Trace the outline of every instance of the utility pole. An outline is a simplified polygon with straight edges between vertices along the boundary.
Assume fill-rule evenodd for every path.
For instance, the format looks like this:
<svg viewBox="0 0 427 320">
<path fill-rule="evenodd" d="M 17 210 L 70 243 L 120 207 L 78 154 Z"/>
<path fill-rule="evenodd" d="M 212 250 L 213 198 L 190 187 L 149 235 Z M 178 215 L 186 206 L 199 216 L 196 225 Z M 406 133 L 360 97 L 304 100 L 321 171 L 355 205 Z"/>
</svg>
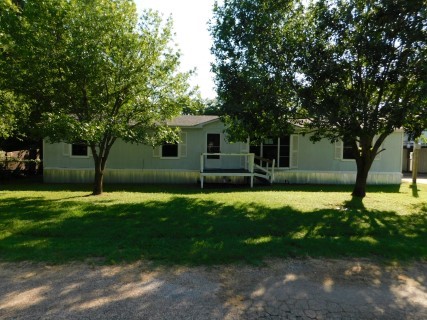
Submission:
<svg viewBox="0 0 427 320">
<path fill-rule="evenodd" d="M 419 162 L 419 150 L 421 149 L 421 145 L 416 139 L 414 142 L 413 146 L 412 165 L 412 183 L 415 184 L 417 183 L 418 166 Z"/>
</svg>

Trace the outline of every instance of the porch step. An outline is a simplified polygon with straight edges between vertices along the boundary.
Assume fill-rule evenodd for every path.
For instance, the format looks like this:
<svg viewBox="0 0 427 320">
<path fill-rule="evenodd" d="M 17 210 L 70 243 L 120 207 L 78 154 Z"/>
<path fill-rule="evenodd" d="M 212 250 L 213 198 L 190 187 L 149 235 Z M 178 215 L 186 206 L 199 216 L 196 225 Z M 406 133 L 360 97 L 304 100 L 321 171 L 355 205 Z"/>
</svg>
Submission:
<svg viewBox="0 0 427 320">
<path fill-rule="evenodd" d="M 261 158 L 259 159 L 267 163 L 265 168 L 261 165 L 257 165 L 254 163 L 255 155 L 252 153 L 227 154 L 221 153 L 202 153 L 200 157 L 200 180 L 201 188 L 203 189 L 204 178 L 210 176 L 225 176 L 223 177 L 234 176 L 247 177 L 249 178 L 251 189 L 253 185 L 254 178 L 256 178 L 272 184 L 274 180 L 274 168 L 275 160 L 271 161 L 271 166 L 269 166 L 270 160 Z M 211 156 L 216 155 L 223 157 L 227 156 L 246 157 L 246 161 L 244 167 L 234 168 L 219 168 L 217 169 L 205 168 L 205 157 Z"/>
<path fill-rule="evenodd" d="M 254 177 L 261 183 L 267 185 L 271 185 L 271 184 L 270 180 L 266 177 L 262 177 L 255 175 Z"/>
<path fill-rule="evenodd" d="M 265 173 L 260 170 L 255 170 L 254 173 L 254 177 L 261 181 L 271 184 L 271 177 L 270 175 Z"/>
</svg>

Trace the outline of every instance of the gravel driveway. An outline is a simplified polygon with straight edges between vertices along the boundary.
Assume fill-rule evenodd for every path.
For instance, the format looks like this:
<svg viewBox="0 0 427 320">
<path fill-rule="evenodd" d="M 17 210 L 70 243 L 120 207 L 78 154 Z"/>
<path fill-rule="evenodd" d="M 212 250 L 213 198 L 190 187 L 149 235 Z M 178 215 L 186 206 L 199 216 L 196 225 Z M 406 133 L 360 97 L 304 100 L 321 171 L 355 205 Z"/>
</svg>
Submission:
<svg viewBox="0 0 427 320">
<path fill-rule="evenodd" d="M 403 267 L 387 266 L 366 260 L 326 260 L 306 259 L 302 260 L 273 260 L 260 267 L 238 265 L 211 267 L 156 267 L 146 263 L 112 266 L 96 266 L 89 263 L 52 266 L 28 263 L 0 263 L 0 319 L 427 319 L 427 263 L 413 263 Z"/>
</svg>

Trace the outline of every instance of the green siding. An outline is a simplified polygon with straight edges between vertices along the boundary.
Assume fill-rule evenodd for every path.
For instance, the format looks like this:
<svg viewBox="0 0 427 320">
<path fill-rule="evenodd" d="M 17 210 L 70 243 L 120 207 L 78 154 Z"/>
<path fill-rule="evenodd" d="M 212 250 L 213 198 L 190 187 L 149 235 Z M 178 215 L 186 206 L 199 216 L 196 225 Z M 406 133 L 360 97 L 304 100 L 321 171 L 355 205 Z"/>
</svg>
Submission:
<svg viewBox="0 0 427 320">
<path fill-rule="evenodd" d="M 206 140 L 208 132 L 221 134 L 221 153 L 238 153 L 248 149 L 245 143 L 238 143 L 230 144 L 225 141 L 223 132 L 224 128 L 223 124 L 217 120 L 199 128 L 183 128 L 182 131 L 186 133 L 186 156 L 175 159 L 167 159 L 156 157 L 151 146 L 127 143 L 119 140 L 112 147 L 107 164 L 107 168 L 110 172 L 108 180 L 120 182 L 141 182 L 145 181 L 156 182 L 171 182 L 175 180 L 179 182 L 194 181 L 200 169 L 200 154 L 206 152 Z M 355 160 L 341 160 L 335 158 L 335 144 L 325 140 L 313 144 L 309 139 L 308 135 L 304 136 L 300 135 L 298 139 L 298 149 L 292 149 L 292 155 L 297 157 L 296 166 L 290 169 L 276 169 L 277 181 L 281 182 L 290 181 L 331 181 L 351 181 L 356 169 Z M 44 142 L 44 157 L 45 181 L 54 182 L 84 182 L 92 179 L 93 160 L 91 156 L 84 158 L 70 157 L 66 152 L 69 146 L 63 143 L 52 144 Z M 403 132 L 395 132 L 387 138 L 383 145 L 385 149 L 378 160 L 375 160 L 371 169 L 371 176 L 379 181 L 398 181 L 402 166 L 402 150 Z M 220 160 L 212 163 L 223 168 L 239 168 L 243 162 L 241 157 L 221 156 Z M 393 172 L 393 178 L 385 176 Z"/>
<path fill-rule="evenodd" d="M 206 151 L 206 137 L 208 133 L 218 133 L 222 135 L 224 127 L 219 121 L 205 125 L 203 128 L 184 128 L 182 131 L 186 133 L 187 141 L 186 140 L 187 153 L 187 157 L 180 157 L 176 159 L 169 159 L 154 156 L 153 147 L 145 145 L 126 143 L 119 139 L 111 149 L 106 167 L 112 169 L 165 169 L 172 170 L 176 169 L 195 170 L 199 171 L 200 165 L 200 154 Z M 44 152 L 44 166 L 47 168 L 93 168 L 93 160 L 91 157 L 87 158 L 78 158 L 65 155 L 63 151 L 66 146 L 64 143 L 57 143 L 53 144 L 45 143 Z M 240 153 L 241 147 L 241 143 L 229 144 L 222 140 L 221 152 L 228 153 Z M 240 164 L 240 159 L 232 158 L 234 159 L 221 160 L 221 164 L 227 167 L 238 167 Z"/>
<path fill-rule="evenodd" d="M 351 171 L 356 171 L 356 165 L 354 160 L 347 160 L 335 159 L 335 143 L 331 143 L 327 140 L 323 140 L 314 144 L 309 140 L 309 136 L 299 136 L 298 165 L 298 170 L 334 171 L 346 172 Z M 395 132 L 388 137 L 383 144 L 385 151 L 381 152 L 378 160 L 375 160 L 371 168 L 371 172 L 401 172 L 401 164 L 403 145 L 403 132 Z"/>
</svg>

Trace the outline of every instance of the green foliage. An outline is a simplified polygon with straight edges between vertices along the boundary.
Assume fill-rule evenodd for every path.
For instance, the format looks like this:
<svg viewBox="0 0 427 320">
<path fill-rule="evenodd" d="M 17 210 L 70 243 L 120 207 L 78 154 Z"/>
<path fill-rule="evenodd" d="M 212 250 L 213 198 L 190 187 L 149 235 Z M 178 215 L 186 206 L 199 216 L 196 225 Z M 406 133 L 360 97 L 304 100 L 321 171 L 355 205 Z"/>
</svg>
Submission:
<svg viewBox="0 0 427 320">
<path fill-rule="evenodd" d="M 427 113 L 427 96 L 425 83 L 427 44 L 427 10 L 423 1 L 317 1 L 310 6 L 306 15 L 304 26 L 306 36 L 303 45 L 307 54 L 303 56 L 300 69 L 303 75 L 299 93 L 304 107 L 311 116 L 311 127 L 316 128 L 318 136 L 358 137 L 360 142 L 365 136 L 372 140 L 375 135 L 388 134 L 398 128 L 411 127 L 419 132 L 426 124 L 425 120 Z"/>
<path fill-rule="evenodd" d="M 25 116 L 25 107 L 19 110 L 19 106 L 12 92 L 4 91 L 0 90 L 0 115 L 1 113 L 0 122 L 0 139 L 6 139 L 11 135 L 17 130 L 18 122 L 19 117 Z"/>
<path fill-rule="evenodd" d="M 416 141 L 414 142 L 418 143 L 427 144 L 427 135 L 423 135 L 423 134 L 414 140 Z"/>
<path fill-rule="evenodd" d="M 197 102 L 192 105 L 192 108 L 185 108 L 184 110 L 184 114 L 205 115 L 217 115 L 217 116 L 221 115 L 221 111 L 222 111 L 219 105 L 218 104 L 216 99 L 198 99 Z"/>
<path fill-rule="evenodd" d="M 412 186 L 405 184 L 398 186 L 371 186 L 369 191 L 376 196 L 367 197 L 362 201 L 349 197 L 349 186 L 324 186 L 320 192 L 318 186 L 278 186 L 251 190 L 238 188 L 228 189 L 205 189 L 202 193 L 198 187 L 150 186 L 107 186 L 104 195 L 98 198 L 87 197 L 88 191 L 78 185 L 1 185 L 0 192 L 0 259 L 4 261 L 39 261 L 59 263 L 95 258 L 101 263 L 132 261 L 147 259 L 164 264 L 186 264 L 191 265 L 237 263 L 258 263 L 273 257 L 354 257 L 377 258 L 383 261 L 427 260 L 427 202 L 427 185 Z"/>
<path fill-rule="evenodd" d="M 177 135 L 166 126 L 166 120 L 178 115 L 183 108 L 193 104 L 192 97 L 197 93 L 188 86 L 189 73 L 178 72 L 180 54 L 172 44 L 172 20 L 163 21 L 157 12 L 147 10 L 138 21 L 135 4 L 127 0 L 96 0 L 92 1 L 66 0 L 48 0 L 44 1 L 29 1 L 21 8 L 10 3 L 1 5 L 6 8 L 0 32 L 2 42 L 5 43 L 1 64 L 6 87 L 31 101 L 31 107 L 43 135 L 53 142 L 62 141 L 68 142 L 85 141 L 91 147 L 95 162 L 95 167 L 103 170 L 110 149 L 117 139 L 138 143 L 155 144 Z"/>
<path fill-rule="evenodd" d="M 71 141 L 82 140 L 100 144 L 108 131 L 109 136 L 137 142 L 146 142 L 148 129 L 153 130 L 155 123 L 159 123 L 179 113 L 182 107 L 189 101 L 187 79 L 190 74 L 177 73 L 179 54 L 170 47 L 172 22 L 163 23 L 157 13 L 150 11 L 145 12 L 138 25 L 135 5 L 130 1 L 96 1 L 58 1 L 28 2 L 16 16 L 14 23 L 21 27 L 12 31 L 8 30 L 12 40 L 9 62 L 20 79 L 10 80 L 13 89 L 33 98 L 43 114 L 44 133 L 53 141 Z"/>
<path fill-rule="evenodd" d="M 409 1 L 321 0 L 304 5 L 299 1 L 283 0 L 279 1 L 230 0 L 215 8 L 215 17 L 210 30 L 215 40 L 213 51 L 216 56 L 214 67 L 217 77 L 219 98 L 226 115 L 225 119 L 232 126 L 229 133 L 241 140 L 246 136 L 265 136 L 291 130 L 291 124 L 303 124 L 315 142 L 325 137 L 333 141 L 341 139 L 352 143 L 358 169 L 358 185 L 363 190 L 369 169 L 385 138 L 396 129 L 403 128 L 419 134 L 427 125 L 427 89 L 425 79 L 427 72 L 427 8 L 424 0 Z M 363 196 L 364 190 L 356 192 Z"/>
<path fill-rule="evenodd" d="M 219 96 L 228 120 L 238 129 L 243 130 L 246 135 L 253 131 L 267 134 L 287 128 L 287 122 L 304 118 L 310 129 L 314 130 L 316 140 L 326 136 L 332 140 L 349 136 L 363 137 L 392 132 L 395 128 L 410 127 L 419 131 L 426 125 L 427 106 L 426 73 L 427 10 L 423 0 L 400 1 L 324 0 L 305 6 L 296 1 L 286 0 L 275 1 L 229 0 L 215 7 L 215 17 L 211 24 L 211 32 L 215 40 L 213 51 L 217 58 L 213 67 L 217 75 Z"/>
<path fill-rule="evenodd" d="M 216 81 L 219 100 L 218 103 L 222 106 L 225 122 L 230 125 L 228 132 L 233 140 L 246 141 L 248 136 L 255 138 L 264 137 L 268 135 L 279 135 L 287 133 L 293 129 L 288 120 L 295 118 L 298 108 L 295 103 L 294 94 L 293 71 L 283 68 L 294 56 L 290 46 L 284 41 L 291 38 L 287 35 L 296 31 L 291 19 L 299 9 L 288 0 L 269 0 L 263 1 L 243 0 L 235 1 L 225 1 L 222 6 L 215 5 L 214 18 L 211 24 L 211 30 L 214 40 L 214 45 L 212 50 L 216 57 L 216 61 L 213 66 L 213 70 L 216 74 Z"/>
</svg>

